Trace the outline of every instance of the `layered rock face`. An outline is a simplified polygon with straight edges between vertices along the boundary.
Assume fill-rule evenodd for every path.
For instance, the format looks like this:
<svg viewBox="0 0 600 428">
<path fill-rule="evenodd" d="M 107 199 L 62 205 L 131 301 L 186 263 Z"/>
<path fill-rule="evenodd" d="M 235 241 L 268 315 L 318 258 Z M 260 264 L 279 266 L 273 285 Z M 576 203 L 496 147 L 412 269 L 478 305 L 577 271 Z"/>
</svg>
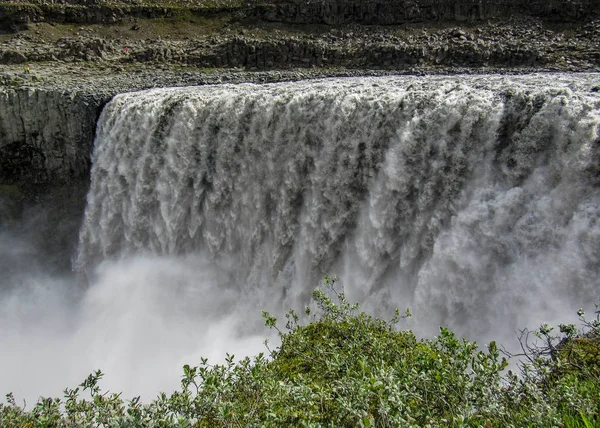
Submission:
<svg viewBox="0 0 600 428">
<path fill-rule="evenodd" d="M 260 3 L 258 9 L 263 19 L 283 22 L 306 23 L 345 24 L 352 22 L 366 24 L 386 25 L 437 20 L 480 20 L 518 15 L 526 15 L 559 21 L 572 21 L 598 14 L 598 4 L 595 0 L 551 1 L 543 1 L 537 0 L 525 2 L 521 0 L 379 0 L 355 1 L 335 0 L 317 1 L 295 0 L 275 0 L 268 4 Z"/>
<path fill-rule="evenodd" d="M 70 269 L 70 257 L 77 240 L 76 233 L 85 202 L 90 163 L 89 156 L 93 142 L 96 121 L 102 106 L 108 100 L 103 96 L 33 88 L 23 89 L 6 89 L 0 90 L 0 238 L 22 243 L 22 248 L 15 250 L 17 255 L 24 251 L 30 255 L 29 259 L 47 267 L 50 272 Z M 14 260 L 22 260 L 13 254 L 2 253 L 1 271 L 10 278 L 11 272 L 19 269 Z"/>
<path fill-rule="evenodd" d="M 580 23 L 557 29 L 537 19 L 523 17 L 509 20 L 461 26 L 455 23 L 429 27 L 425 24 L 415 24 L 414 28 L 356 25 L 328 27 L 322 32 L 283 31 L 254 29 L 241 24 L 233 25 L 220 32 L 191 37 L 141 38 L 127 27 L 112 37 L 99 35 L 82 27 L 77 33 L 55 40 L 44 39 L 34 34 L 19 34 L 0 44 L 0 64 L 21 65 L 35 63 L 82 63 L 93 68 L 112 66 L 128 69 L 138 66 L 167 65 L 173 67 L 218 68 L 241 68 L 255 70 L 325 67 L 356 69 L 384 69 L 415 73 L 424 69 L 448 67 L 489 68 L 478 72 L 496 72 L 498 68 L 515 67 L 532 67 L 536 71 L 596 71 L 600 65 L 600 53 L 597 42 L 600 35 L 600 20 Z M 145 24 L 149 30 L 153 24 Z"/>
<path fill-rule="evenodd" d="M 536 0 L 525 2 L 521 0 L 368 0 L 364 1 L 350 0 L 247 0 L 187 1 L 183 0 L 159 1 L 122 0 L 115 2 L 100 0 L 54 0 L 50 1 L 30 0 L 18 0 L 0 6 L 3 17 L 0 21 L 0 28 L 15 29 L 29 22 L 71 22 L 83 24 L 112 24 L 128 17 L 143 18 L 169 17 L 179 14 L 182 7 L 196 14 L 211 15 L 226 12 L 231 12 L 278 22 L 312 24 L 318 23 L 335 25 L 352 23 L 386 25 L 437 20 L 481 20 L 522 15 L 533 16 L 560 22 L 575 21 L 599 15 L 598 3 L 594 0 Z"/>
<path fill-rule="evenodd" d="M 68 181 L 86 177 L 89 169 L 89 159 L 97 118 L 104 103 L 108 101 L 108 97 L 96 94 L 61 92 L 30 88 L 26 89 L 5 89 L 0 92 L 0 182 L 11 184 L 21 182 L 39 184 L 55 181 Z"/>
</svg>

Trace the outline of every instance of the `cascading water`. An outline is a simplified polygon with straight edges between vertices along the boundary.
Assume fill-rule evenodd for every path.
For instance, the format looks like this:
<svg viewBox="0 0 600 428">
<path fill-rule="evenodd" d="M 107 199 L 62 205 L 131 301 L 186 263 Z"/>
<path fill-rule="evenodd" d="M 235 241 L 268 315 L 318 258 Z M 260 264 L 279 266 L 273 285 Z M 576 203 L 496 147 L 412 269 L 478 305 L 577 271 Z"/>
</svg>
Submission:
<svg viewBox="0 0 600 428">
<path fill-rule="evenodd" d="M 234 85 L 155 90 L 118 96 L 104 111 L 99 125 L 90 193 L 76 266 L 82 270 L 107 258 L 145 251 L 166 256 L 199 251 L 216 261 L 227 258 L 229 282 L 242 289 L 268 288 L 273 299 L 284 297 L 305 299 L 323 273 L 338 273 L 350 297 L 387 306 L 411 305 L 438 323 L 449 324 L 467 334 L 487 333 L 498 315 L 511 319 L 512 328 L 529 319 L 517 314 L 536 308 L 546 309 L 568 297 L 581 303 L 599 297 L 600 247 L 600 98 L 578 77 L 570 85 L 540 76 L 535 78 L 366 78 L 263 85 Z"/>
<path fill-rule="evenodd" d="M 279 311 L 304 305 L 323 274 L 337 274 L 350 300 L 383 317 L 397 307 L 411 307 L 416 316 L 409 326 L 421 334 L 433 334 L 441 323 L 473 339 L 511 341 L 516 328 L 567 320 L 566 315 L 600 298 L 600 95 L 592 89 L 600 84 L 600 75 L 550 75 L 353 78 L 264 85 L 231 85 L 162 89 L 119 95 L 106 106 L 98 125 L 90 187 L 75 267 L 89 278 L 90 287 L 69 321 L 78 326 L 75 333 L 60 336 L 66 352 L 86 354 L 84 369 L 115 370 L 131 383 L 154 393 L 166 384 L 176 386 L 179 366 L 228 345 L 239 348 L 239 334 L 254 332 L 248 319 L 260 320 L 260 309 Z M 167 370 L 174 382 L 151 381 Z M 207 346 L 194 349 L 193 341 L 202 341 Z"/>
</svg>

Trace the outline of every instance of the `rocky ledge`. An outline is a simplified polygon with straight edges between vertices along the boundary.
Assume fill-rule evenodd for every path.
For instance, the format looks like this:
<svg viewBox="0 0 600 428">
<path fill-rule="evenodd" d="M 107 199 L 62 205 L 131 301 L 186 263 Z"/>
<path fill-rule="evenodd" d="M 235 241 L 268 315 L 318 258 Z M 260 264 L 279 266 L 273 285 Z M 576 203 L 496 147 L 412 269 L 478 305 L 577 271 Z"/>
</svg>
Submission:
<svg viewBox="0 0 600 428">
<path fill-rule="evenodd" d="M 172 69 L 242 68 L 248 70 L 312 68 L 388 69 L 402 72 L 438 68 L 442 73 L 447 67 L 484 68 L 526 67 L 541 70 L 593 71 L 600 68 L 600 20 L 590 20 L 570 25 L 549 23 L 537 18 L 523 17 L 472 23 L 442 22 L 384 26 L 371 26 L 352 24 L 338 26 L 285 24 L 264 22 L 252 23 L 222 18 L 202 24 L 194 21 L 137 20 L 112 26 L 81 26 L 40 23 L 29 25 L 27 30 L 0 37 L 0 64 L 24 66 L 39 63 L 91 65 L 120 72 L 133 67 L 167 65 Z"/>
</svg>

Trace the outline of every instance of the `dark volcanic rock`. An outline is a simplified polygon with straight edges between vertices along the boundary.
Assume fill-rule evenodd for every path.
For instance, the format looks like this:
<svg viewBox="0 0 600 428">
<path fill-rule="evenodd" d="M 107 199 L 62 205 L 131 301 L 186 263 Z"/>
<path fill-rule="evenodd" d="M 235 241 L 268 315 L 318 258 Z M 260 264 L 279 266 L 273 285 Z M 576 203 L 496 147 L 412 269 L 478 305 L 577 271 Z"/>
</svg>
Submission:
<svg viewBox="0 0 600 428">
<path fill-rule="evenodd" d="M 0 183 L 45 183 L 53 181 L 68 181 L 87 176 L 89 167 L 89 155 L 91 150 L 97 117 L 103 104 L 110 99 L 110 95 L 49 91 L 33 88 L 27 89 L 7 89 L 0 91 Z"/>
</svg>

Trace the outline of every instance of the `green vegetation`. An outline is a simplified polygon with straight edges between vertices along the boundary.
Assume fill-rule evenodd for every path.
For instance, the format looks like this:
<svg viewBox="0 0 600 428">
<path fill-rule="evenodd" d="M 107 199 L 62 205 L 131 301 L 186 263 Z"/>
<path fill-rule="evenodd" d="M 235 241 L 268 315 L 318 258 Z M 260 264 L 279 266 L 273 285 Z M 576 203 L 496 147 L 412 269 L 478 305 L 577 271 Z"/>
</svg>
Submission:
<svg viewBox="0 0 600 428">
<path fill-rule="evenodd" d="M 180 390 L 169 396 L 161 394 L 150 404 L 142 404 L 138 397 L 126 402 L 118 394 L 102 393 L 98 384 L 103 374 L 99 371 L 90 375 L 77 389 L 65 389 L 64 399 L 42 398 L 30 411 L 19 408 L 11 394 L 7 395 L 8 403 L 0 406 L 0 425 L 4 427 L 59 427 L 70 426 L 147 427 L 241 427 L 322 426 L 373 427 L 436 426 L 529 427 L 553 426 L 566 427 L 600 427 L 600 306 L 590 322 L 580 310 L 581 326 L 560 325 L 557 332 L 543 324 L 538 331 L 521 331 L 521 373 L 506 372 L 508 355 L 492 342 L 483 351 L 474 343 L 458 338 L 444 327 L 434 339 L 418 340 L 412 332 L 395 328 L 400 319 L 411 314 L 397 312 L 392 321 L 386 322 L 363 313 L 335 288 L 335 279 L 325 278 L 325 290 L 317 290 L 312 294 L 319 309 L 316 314 L 306 311 L 313 321 L 302 326 L 296 313 L 288 312 L 286 330 L 280 330 L 274 317 L 263 312 L 267 327 L 278 329 L 282 344 L 276 349 L 235 363 L 233 355 L 228 355 L 224 365 L 212 365 L 204 358 L 198 367 L 184 366 Z M 84 390 L 92 397 L 85 400 L 78 395 Z"/>
<path fill-rule="evenodd" d="M 19 199 L 23 197 L 23 189 L 21 184 L 1 184 L 0 182 L 0 196 L 4 196 L 12 198 L 19 198 Z"/>
</svg>

